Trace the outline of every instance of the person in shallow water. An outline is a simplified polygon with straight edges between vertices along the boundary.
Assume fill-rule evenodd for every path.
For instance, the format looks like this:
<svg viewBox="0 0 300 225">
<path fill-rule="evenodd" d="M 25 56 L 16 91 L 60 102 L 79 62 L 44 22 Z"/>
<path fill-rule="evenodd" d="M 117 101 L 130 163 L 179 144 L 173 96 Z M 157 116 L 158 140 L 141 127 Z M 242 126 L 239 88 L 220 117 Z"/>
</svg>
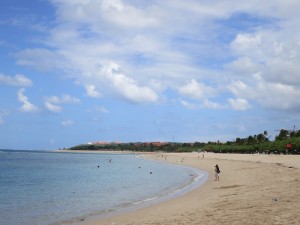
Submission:
<svg viewBox="0 0 300 225">
<path fill-rule="evenodd" d="M 218 164 L 216 164 L 215 169 L 215 180 L 219 180 L 220 169 L 219 168 Z"/>
</svg>

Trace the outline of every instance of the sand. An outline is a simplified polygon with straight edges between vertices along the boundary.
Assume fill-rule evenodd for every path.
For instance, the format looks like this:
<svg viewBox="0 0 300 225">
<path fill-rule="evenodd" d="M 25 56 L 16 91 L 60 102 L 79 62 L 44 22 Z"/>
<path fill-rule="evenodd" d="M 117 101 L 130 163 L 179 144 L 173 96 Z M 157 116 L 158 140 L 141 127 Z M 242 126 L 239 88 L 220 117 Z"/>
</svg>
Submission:
<svg viewBox="0 0 300 225">
<path fill-rule="evenodd" d="M 109 218 L 98 220 L 86 220 L 81 224 L 88 225 L 202 225 L 275 225 L 300 225 L 300 155 L 253 155 L 221 154 L 205 153 L 202 159 L 202 153 L 152 153 L 150 154 L 144 154 L 143 157 L 166 161 L 161 155 L 167 156 L 167 162 L 195 167 L 209 172 L 209 178 L 205 184 L 183 196 L 155 205 Z M 219 165 L 221 172 L 219 181 L 214 181 L 214 169 L 215 163 Z"/>
</svg>

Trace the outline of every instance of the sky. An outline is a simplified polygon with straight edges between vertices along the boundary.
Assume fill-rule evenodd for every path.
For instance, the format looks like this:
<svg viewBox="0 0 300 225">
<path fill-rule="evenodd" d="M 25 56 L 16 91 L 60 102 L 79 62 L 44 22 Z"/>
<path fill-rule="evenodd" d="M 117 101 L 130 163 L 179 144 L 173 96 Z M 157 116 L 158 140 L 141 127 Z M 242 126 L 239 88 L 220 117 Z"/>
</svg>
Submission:
<svg viewBox="0 0 300 225">
<path fill-rule="evenodd" d="M 167 142 L 185 142 L 230 141 L 267 131 L 273 140 L 279 129 L 299 129 L 300 123 L 300 0 L 267 0 L 263 1 L 217 0 L 28 0 L 0 0 L 0 148 L 17 149 L 60 149 L 95 141 L 122 142 L 158 141 Z"/>
</svg>

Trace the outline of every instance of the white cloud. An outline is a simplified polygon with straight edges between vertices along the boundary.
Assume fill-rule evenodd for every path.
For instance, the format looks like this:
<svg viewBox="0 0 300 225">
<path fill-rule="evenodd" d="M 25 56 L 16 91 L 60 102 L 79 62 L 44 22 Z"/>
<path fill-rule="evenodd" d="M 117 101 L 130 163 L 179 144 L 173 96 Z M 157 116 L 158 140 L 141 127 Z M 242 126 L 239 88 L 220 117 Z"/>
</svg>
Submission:
<svg viewBox="0 0 300 225">
<path fill-rule="evenodd" d="M 194 103 L 190 103 L 190 102 L 184 100 L 180 100 L 181 105 L 182 105 L 187 108 L 191 109 L 195 109 L 199 108 L 199 105 Z"/>
<path fill-rule="evenodd" d="M 283 30 L 281 31 L 267 31 L 262 31 L 254 37 L 248 37 L 254 34 L 239 34 L 231 45 L 233 50 L 238 53 L 241 57 L 230 65 L 231 69 L 240 68 L 237 72 L 241 72 L 240 76 L 253 73 L 260 72 L 266 81 L 275 82 L 280 82 L 286 84 L 300 85 L 300 76 L 297 70 L 300 64 L 300 42 L 299 38 L 291 33 L 289 38 L 285 36 L 292 31 Z M 240 36 L 244 36 L 244 39 L 249 41 L 242 41 Z M 300 33 L 300 29 L 293 31 L 296 33 Z M 242 70 L 241 67 L 245 67 Z"/>
<path fill-rule="evenodd" d="M 196 104 L 197 103 L 192 103 L 185 100 L 180 100 L 181 105 L 189 109 L 198 109 L 202 108 L 213 109 L 222 109 L 226 108 L 226 106 L 216 102 L 211 101 L 207 99 L 205 99 L 201 102 Z"/>
<path fill-rule="evenodd" d="M 179 88 L 179 92 L 184 95 L 193 98 L 197 99 L 201 99 L 212 96 L 215 94 L 215 90 L 213 88 L 202 83 L 197 82 L 196 80 L 192 79 L 186 84 L 180 87 Z"/>
<path fill-rule="evenodd" d="M 257 97 L 258 93 L 256 92 L 255 91 L 255 87 L 252 87 L 248 85 L 244 82 L 240 80 L 234 80 L 227 86 L 228 90 L 234 94 L 236 96 L 243 98 L 248 98 L 252 99 L 256 97 Z"/>
<path fill-rule="evenodd" d="M 33 104 L 29 101 L 28 97 L 24 95 L 25 90 L 26 89 L 22 88 L 18 91 L 18 99 L 20 103 L 21 101 L 22 105 L 20 109 L 21 111 L 26 112 L 36 112 L 38 111 L 38 107 Z"/>
<path fill-rule="evenodd" d="M 62 125 L 67 127 L 68 126 L 72 126 L 74 123 L 74 121 L 70 120 L 64 120 L 66 121 L 62 121 Z"/>
<path fill-rule="evenodd" d="M 300 95 L 300 89 L 290 85 L 287 85 L 279 83 L 269 83 L 261 81 L 258 85 L 257 89 L 261 98 L 257 101 L 263 106 L 269 108 L 283 110 L 297 110 L 297 112 L 300 108 L 300 101 L 299 103 Z"/>
<path fill-rule="evenodd" d="M 249 75 L 256 73 L 262 69 L 262 66 L 257 63 L 253 62 L 252 59 L 246 56 L 244 56 L 239 58 L 238 58 L 230 63 L 230 64 L 225 65 L 225 68 L 228 69 L 233 72 L 238 76 L 242 76 L 246 74 Z"/>
<path fill-rule="evenodd" d="M 27 87 L 32 85 L 32 81 L 23 75 L 21 74 L 17 74 L 13 77 L 9 76 L 6 76 L 2 74 L 0 74 L 0 85 L 1 83 L 3 84 L 13 86 L 18 86 Z"/>
<path fill-rule="evenodd" d="M 45 100 L 44 104 L 46 108 L 50 111 L 55 112 L 57 113 L 62 111 L 62 107 L 59 105 L 64 104 L 76 104 L 80 103 L 80 99 L 65 94 L 60 97 L 54 96 L 46 97 Z"/>
<path fill-rule="evenodd" d="M 119 71 L 120 66 L 114 63 L 108 63 L 102 70 L 105 75 L 107 79 L 111 81 L 111 85 L 113 86 L 115 91 L 128 100 L 138 103 L 147 102 L 153 102 L 157 100 L 158 98 L 157 94 L 150 87 L 144 86 L 140 86 L 136 81 L 129 77 Z"/>
<path fill-rule="evenodd" d="M 55 105 L 48 101 L 47 100 L 44 104 L 46 108 L 50 111 L 57 113 L 62 111 L 62 107 L 61 107 L 57 105 Z"/>
<path fill-rule="evenodd" d="M 290 18 L 285 13 L 285 21 L 278 22 L 279 26 L 275 28 L 260 29 L 251 33 L 242 33 L 238 34 L 231 44 L 231 48 L 238 58 L 226 68 L 235 75 L 239 80 L 232 82 L 228 85 L 228 89 L 236 96 L 234 97 L 256 101 L 261 107 L 279 110 L 295 110 L 300 109 L 299 97 L 300 79 L 300 75 L 298 71 L 300 64 L 300 38 L 299 40 L 300 28 L 292 26 L 295 20 L 292 8 Z M 282 5 L 285 9 L 292 6 L 288 3 Z"/>
<path fill-rule="evenodd" d="M 147 10 L 141 10 L 137 8 L 132 5 L 127 4 L 123 1 L 119 0 L 103 0 L 102 3 L 102 13 L 105 20 L 109 22 L 119 26 L 123 28 L 125 27 L 138 28 L 144 28 L 148 27 L 157 26 L 159 22 L 158 21 L 153 15 L 150 15 L 151 12 L 147 12 Z"/>
<path fill-rule="evenodd" d="M 233 109 L 235 110 L 244 111 L 250 108 L 251 108 L 251 106 L 247 100 L 246 99 L 238 98 L 237 99 L 229 98 L 228 101 Z"/>
<path fill-rule="evenodd" d="M 54 96 L 48 97 L 47 96 L 46 101 L 51 102 L 55 104 L 68 103 L 72 104 L 76 103 L 80 103 L 80 99 L 79 99 L 75 97 L 73 97 L 69 95 L 68 95 L 65 94 L 60 97 Z"/>
<path fill-rule="evenodd" d="M 205 108 L 214 109 L 221 109 L 226 107 L 224 106 L 223 106 L 220 104 L 216 102 L 210 101 L 208 99 L 204 99 L 203 104 L 203 105 Z"/>
<path fill-rule="evenodd" d="M 237 52 L 238 53 L 243 54 L 248 51 L 249 52 L 255 52 L 256 54 L 260 54 L 261 52 L 261 46 L 262 42 L 261 37 L 259 34 L 238 34 L 235 39 L 231 44 L 231 48 Z"/>
<path fill-rule="evenodd" d="M 300 101 L 299 103 L 300 95 L 300 89 L 296 86 L 285 84 L 278 82 L 274 82 L 266 81 L 260 73 L 252 74 L 252 79 L 248 79 L 248 84 L 239 80 L 232 81 L 228 86 L 228 90 L 238 99 L 242 99 L 243 101 L 237 101 L 233 99 L 229 101 L 232 106 L 238 105 L 242 106 L 244 101 L 244 107 L 248 105 L 247 99 L 258 102 L 263 108 L 269 108 L 279 110 L 285 110 L 289 109 L 293 110 L 300 109 Z M 232 107 L 237 109 L 240 107 Z"/>
<path fill-rule="evenodd" d="M 85 88 L 88 96 L 95 98 L 99 98 L 103 95 L 99 92 L 98 92 L 95 86 L 96 85 L 86 85 Z"/>
<path fill-rule="evenodd" d="M 189 74 L 193 76 L 200 71 L 192 67 L 189 62 L 190 57 L 178 50 L 173 50 L 168 45 L 172 43 L 165 42 L 160 36 L 158 31 L 149 32 L 143 28 L 157 29 L 162 15 L 157 16 L 157 12 L 166 13 L 163 9 L 151 4 L 146 7 L 139 6 L 122 1 L 93 1 L 85 2 L 61 1 L 53 1 L 57 9 L 60 24 L 50 31 L 51 35 L 45 44 L 54 48 L 58 51 L 51 51 L 47 49 L 26 49 L 17 55 L 19 64 L 36 66 L 39 70 L 53 68 L 69 71 L 68 76 L 75 79 L 77 83 L 89 88 L 87 91 L 89 96 L 99 96 L 100 93 L 92 92 L 99 89 L 103 95 L 116 93 L 124 99 L 138 103 L 158 101 L 159 97 L 158 91 L 162 91 L 174 82 L 185 80 L 180 74 Z M 102 70 L 111 62 L 121 66 L 125 71 L 112 72 L 108 75 Z M 122 37 L 118 36 L 120 27 L 126 29 L 122 31 Z M 96 87 L 92 90 L 89 85 L 92 83 Z M 98 9 L 108 12 L 100 14 Z M 159 83 L 159 86 L 152 86 Z M 164 78 L 159 74 L 164 74 Z"/>
<path fill-rule="evenodd" d="M 215 88 L 227 87 L 232 96 L 232 105 L 243 105 L 238 99 L 257 102 L 266 107 L 272 107 L 276 105 L 270 96 L 260 86 L 270 87 L 274 95 L 273 99 L 281 99 L 290 90 L 297 90 L 289 93 L 289 99 L 285 108 L 295 105 L 300 82 L 300 74 L 298 70 L 300 64 L 299 17 L 298 9 L 300 2 L 296 0 L 284 1 L 258 1 L 242 2 L 237 0 L 200 2 L 195 0 L 182 1 L 178 0 L 149 1 L 99 0 L 90 1 L 78 0 L 51 0 L 57 12 L 56 24 L 49 32 L 49 36 L 44 39 L 44 48 L 26 49 L 17 54 L 17 63 L 42 69 L 58 69 L 85 88 L 88 96 L 97 98 L 109 95 L 118 97 L 134 103 L 158 102 L 166 90 L 177 90 L 181 98 L 188 97 L 201 100 L 204 107 L 218 108 L 226 104 L 228 96 L 222 97 L 221 92 Z M 48 108 L 59 111 L 59 104 L 48 100 Z M 259 73 L 263 82 L 256 85 L 253 75 Z M 210 97 L 223 98 L 223 102 L 210 102 Z M 288 89 L 279 89 L 279 85 L 284 85 Z M 207 85 L 213 83 L 215 87 Z M 244 101 L 244 108 L 248 108 Z"/>
<path fill-rule="evenodd" d="M 299 55 L 296 57 L 299 59 L 298 63 L 292 60 L 275 58 L 268 60 L 267 66 L 265 74 L 266 79 L 270 81 L 280 82 L 284 84 L 295 85 L 300 85 L 300 75 L 299 70 L 300 62 L 300 49 L 299 51 Z"/>
</svg>

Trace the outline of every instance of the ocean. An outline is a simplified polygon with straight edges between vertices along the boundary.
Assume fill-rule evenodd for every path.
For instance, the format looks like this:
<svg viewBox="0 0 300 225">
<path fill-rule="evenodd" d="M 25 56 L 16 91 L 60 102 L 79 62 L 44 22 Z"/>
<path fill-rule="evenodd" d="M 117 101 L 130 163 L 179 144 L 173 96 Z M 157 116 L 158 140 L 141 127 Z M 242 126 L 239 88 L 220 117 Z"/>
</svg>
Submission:
<svg viewBox="0 0 300 225">
<path fill-rule="evenodd" d="M 186 167 L 172 165 L 155 161 L 144 159 L 135 154 L 64 153 L 44 151 L 24 151 L 0 150 L 0 225 L 53 225 L 74 223 L 95 215 L 104 216 L 156 203 L 181 194 L 201 184 L 207 176 L 204 172 Z"/>
</svg>

